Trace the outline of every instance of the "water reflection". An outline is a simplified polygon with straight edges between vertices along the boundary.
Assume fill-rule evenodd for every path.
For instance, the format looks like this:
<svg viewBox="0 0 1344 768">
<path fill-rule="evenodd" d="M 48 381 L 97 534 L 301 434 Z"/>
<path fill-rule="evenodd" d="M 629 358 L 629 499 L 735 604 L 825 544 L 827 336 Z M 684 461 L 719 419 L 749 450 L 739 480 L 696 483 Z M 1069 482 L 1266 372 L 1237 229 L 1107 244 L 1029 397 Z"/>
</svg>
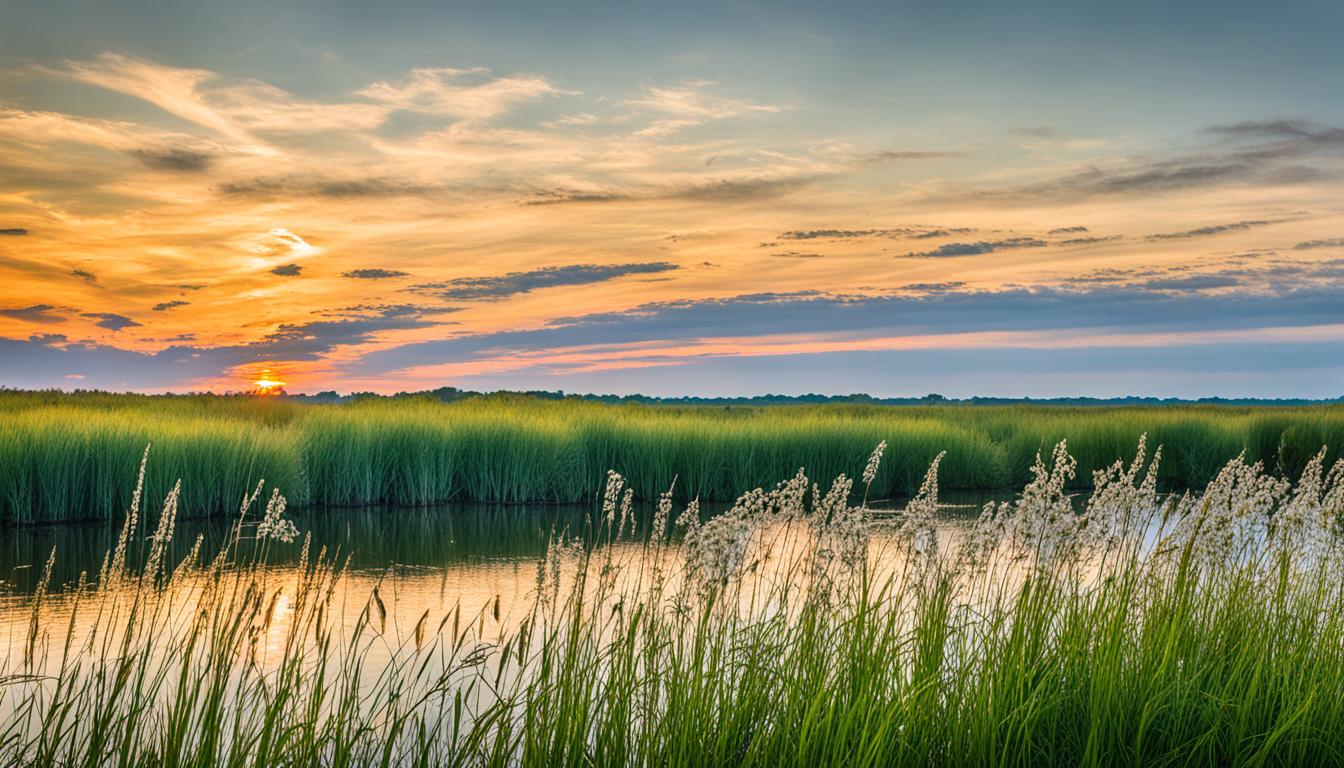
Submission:
<svg viewBox="0 0 1344 768">
<path fill-rule="evenodd" d="M 349 558 L 349 568 L 356 571 L 381 570 L 391 567 L 440 567 L 503 560 L 532 562 L 544 552 L 551 530 L 582 530 L 587 510 L 584 506 L 445 505 L 419 508 L 366 508 L 298 512 L 291 515 L 302 534 L 311 535 L 313 553 L 323 548 Z M 57 553 L 52 580 L 55 591 L 77 582 L 81 572 L 97 574 L 105 554 L 113 549 L 120 531 L 120 525 L 106 522 L 29 527 L 0 531 L 0 581 L 10 594 L 32 594 L 53 547 Z M 166 561 L 174 564 L 187 555 L 200 535 L 203 559 L 211 558 L 228 536 L 231 521 L 216 519 L 179 520 Z M 272 544 L 268 560 L 282 565 L 293 561 L 301 548 L 301 540 L 290 544 Z M 128 558 L 134 562 L 148 546 L 133 546 Z M 142 532 L 139 541 L 146 542 L 149 532 Z"/>
<path fill-rule="evenodd" d="M 278 643 L 284 636 L 286 604 L 300 578 L 296 564 L 304 536 L 309 536 L 312 556 L 326 549 L 327 561 L 343 567 L 334 602 L 344 624 L 350 625 L 368 605 L 375 586 L 384 602 L 390 637 L 406 638 L 426 612 L 436 621 L 457 612 L 460 621 L 478 624 L 481 637 L 504 634 L 533 607 L 539 568 L 553 535 L 583 536 L 593 509 L 586 505 L 448 505 L 422 508 L 367 508 L 302 512 L 292 516 L 303 535 L 293 543 L 268 543 L 268 580 L 280 594 L 275 623 L 265 642 Z M 75 610 L 74 587 L 82 577 L 94 579 L 121 532 L 119 526 L 102 523 L 28 527 L 1 532 L 0 565 L 0 644 L 6 655 L 19 653 L 30 627 L 32 598 L 54 547 L 56 554 L 43 612 L 42 631 L 51 636 L 66 632 L 73 613 L 76 635 L 83 635 L 98 618 L 97 611 Z M 164 561 L 174 565 L 188 556 L 198 536 L 202 542 L 198 563 L 208 563 L 231 533 L 229 520 L 180 520 Z M 650 523 L 652 508 L 637 509 L 638 530 L 631 540 L 612 547 L 613 555 L 637 573 Z M 978 510 L 985 498 L 967 496 L 950 499 L 945 508 L 949 531 Z M 149 532 L 141 532 L 126 559 L 132 568 L 146 556 Z M 875 509 L 875 518 L 887 515 L 902 504 L 890 502 Z M 238 555 L 244 562 L 254 557 L 245 541 Z M 173 599 L 192 599 L 196 589 L 190 586 Z M 702 512 L 706 519 L 722 511 L 713 507 Z M 567 566 L 563 579 L 574 577 Z"/>
<path fill-rule="evenodd" d="M 543 556 L 553 531 L 583 535 L 588 515 L 595 511 L 588 505 L 520 505 L 452 504 L 421 507 L 374 507 L 297 511 L 291 514 L 302 534 L 311 535 L 314 554 L 323 548 L 348 557 L 351 571 L 383 571 L 387 569 L 447 568 L 457 573 L 477 569 L 496 570 L 501 563 L 525 564 L 530 568 Z M 56 552 L 51 588 L 55 593 L 78 582 L 81 573 L 97 574 L 105 555 L 113 549 L 120 531 L 120 522 L 103 521 L 0 529 L 0 597 L 13 598 L 31 594 L 41 577 L 43 567 L 54 548 Z M 175 564 L 189 553 L 198 535 L 202 538 L 202 558 L 210 559 L 228 536 L 231 522 L 222 518 L 180 520 L 165 561 Z M 974 515 L 988 501 L 1005 499 L 1003 494 L 944 494 L 943 513 L 950 519 Z M 281 566 L 292 562 L 301 544 L 274 544 L 268 559 Z M 874 503 L 876 515 L 901 507 L 904 499 Z M 646 530 L 653 513 L 648 505 L 636 509 L 639 525 Z M 128 557 L 132 564 L 142 557 L 147 546 L 133 547 Z M 708 507 L 703 513 L 707 517 L 720 512 L 722 507 Z M 144 530 L 138 540 L 144 542 L 150 533 Z"/>
</svg>

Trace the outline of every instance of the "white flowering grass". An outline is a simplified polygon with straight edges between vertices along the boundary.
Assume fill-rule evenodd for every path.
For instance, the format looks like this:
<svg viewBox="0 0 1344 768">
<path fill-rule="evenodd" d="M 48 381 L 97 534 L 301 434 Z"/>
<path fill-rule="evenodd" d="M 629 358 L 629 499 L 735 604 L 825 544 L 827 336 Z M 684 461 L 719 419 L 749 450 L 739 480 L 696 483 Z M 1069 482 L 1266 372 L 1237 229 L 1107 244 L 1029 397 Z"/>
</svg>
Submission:
<svg viewBox="0 0 1344 768">
<path fill-rule="evenodd" d="M 1226 465 L 1205 489 L 1174 497 L 1157 492 L 1160 455 L 1141 441 L 1134 459 L 1095 470 L 1089 499 L 1070 494 L 1077 464 L 1063 443 L 1036 460 L 1029 483 L 1013 502 L 987 505 L 978 517 L 949 525 L 937 506 L 940 455 L 926 471 L 915 498 L 894 513 L 861 504 L 883 457 L 878 449 L 855 485 L 843 475 L 825 486 L 800 473 L 772 488 L 749 491 L 724 513 L 703 520 L 695 501 L 676 516 L 670 490 L 659 498 L 652 532 L 639 543 L 627 480 L 611 472 L 588 532 L 557 532 L 537 571 L 535 604 L 508 632 L 483 632 L 491 607 L 422 615 L 412 628 L 395 627 L 376 588 L 349 621 L 332 600 L 344 575 L 337 558 L 302 547 L 295 579 L 281 579 L 262 564 L 267 546 L 294 533 L 278 493 L 260 510 L 261 486 L 245 497 L 227 547 L 215 558 L 132 569 L 124 556 L 138 529 L 130 525 L 94 582 L 75 586 L 72 614 L 57 624 L 44 585 L 34 595 L 29 630 L 5 660 L 0 687 L 0 763 L 7 765 L 358 765 L 1328 765 L 1344 759 L 1344 677 L 1344 465 L 1327 466 L 1322 450 L 1293 482 L 1241 457 Z M 174 532 L 171 515 L 163 514 L 147 545 L 159 547 Z M 92 611 L 94 631 L 76 634 L 73 611 Z"/>
</svg>

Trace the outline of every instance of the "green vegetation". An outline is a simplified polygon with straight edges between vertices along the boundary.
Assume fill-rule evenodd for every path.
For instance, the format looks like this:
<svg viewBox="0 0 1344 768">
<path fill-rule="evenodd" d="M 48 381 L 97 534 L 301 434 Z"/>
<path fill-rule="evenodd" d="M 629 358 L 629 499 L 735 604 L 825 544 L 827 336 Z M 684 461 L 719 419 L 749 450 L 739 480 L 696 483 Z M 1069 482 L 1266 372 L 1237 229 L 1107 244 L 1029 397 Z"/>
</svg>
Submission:
<svg viewBox="0 0 1344 768">
<path fill-rule="evenodd" d="M 122 395 L 0 392 L 0 522 L 111 519 L 126 510 L 127 469 L 150 441 L 156 448 L 146 488 L 159 497 L 180 477 L 184 482 L 183 509 L 194 516 L 231 510 L 247 488 L 262 478 L 287 489 L 296 505 L 318 507 L 378 503 L 415 505 L 452 500 L 494 502 L 571 502 L 594 498 L 609 467 L 628 477 L 639 498 L 651 499 L 676 476 L 678 498 L 721 501 L 804 466 L 820 476 L 833 476 L 862 460 L 870 446 L 886 439 L 891 449 L 873 488 L 874 498 L 908 497 L 935 453 L 947 450 L 942 476 L 948 489 L 1004 489 L 1021 485 L 1036 453 L 1068 435 L 1081 466 L 1078 484 L 1090 483 L 1091 471 L 1119 458 L 1145 432 L 1167 450 L 1161 480 L 1167 488 L 1205 485 L 1223 463 L 1241 453 L 1284 475 L 1295 475 L 1323 444 L 1334 458 L 1344 447 L 1344 405 L 1271 408 L 1216 406 L 1123 407 L 834 405 L 758 407 L 610 405 L 580 400 L 546 400 L 523 397 L 468 397 L 448 404 L 428 399 L 360 399 L 337 405 L 302 404 L 284 399 L 209 396 L 153 397 Z"/>
<path fill-rule="evenodd" d="M 1137 459 L 1107 468 L 1081 513 L 1065 490 L 1077 466 L 1062 446 L 1035 467 L 1018 501 L 988 507 L 977 521 L 948 531 L 937 528 L 937 461 L 902 514 L 878 522 L 866 506 L 853 507 L 850 480 L 817 490 L 802 474 L 770 491 L 747 494 L 727 513 L 702 522 L 693 511 L 680 516 L 681 539 L 664 537 L 672 500 L 661 501 L 651 537 L 624 538 L 629 512 L 621 478 L 611 477 L 601 513 L 578 542 L 558 538 L 537 569 L 536 600 L 525 616 L 506 627 L 488 605 L 423 615 L 412 627 L 392 622 L 380 593 L 346 594 L 342 569 L 306 546 L 290 570 L 262 566 L 274 536 L 288 536 L 283 500 L 274 495 L 263 516 L 237 516 L 222 555 L 165 562 L 177 497 L 170 494 L 142 570 L 126 567 L 125 551 L 138 537 L 124 533 L 94 584 L 33 597 L 28 630 L 12 631 L 0 675 L 0 763 L 17 766 L 724 765 L 760 766 L 1333 765 L 1344 759 L 1344 583 L 1337 577 L 1344 560 L 1344 462 L 1327 472 L 1318 453 L 1295 484 L 1234 460 L 1200 494 L 1163 498 L 1141 444 Z"/>
</svg>

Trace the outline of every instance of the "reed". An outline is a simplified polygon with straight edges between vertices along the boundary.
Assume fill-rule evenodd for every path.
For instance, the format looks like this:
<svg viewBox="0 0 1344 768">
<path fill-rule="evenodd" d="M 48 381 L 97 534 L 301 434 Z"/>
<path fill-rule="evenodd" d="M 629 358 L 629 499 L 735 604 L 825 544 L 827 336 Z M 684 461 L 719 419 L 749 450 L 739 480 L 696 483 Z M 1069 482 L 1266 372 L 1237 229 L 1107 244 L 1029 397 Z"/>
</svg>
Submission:
<svg viewBox="0 0 1344 768">
<path fill-rule="evenodd" d="M 1117 460 L 1145 431 L 1168 450 L 1160 479 L 1167 488 L 1201 487 L 1230 459 L 1241 453 L 1283 475 L 1297 475 L 1322 444 L 1334 459 L 1344 447 L 1344 406 L 1273 408 L 1197 406 L 1100 408 L 936 406 L 847 406 L 695 407 L 608 405 L 578 400 L 552 401 L 516 396 L 484 396 L 445 404 L 427 399 L 362 400 L 340 405 L 302 405 L 276 398 L 0 392 L 0 523 L 112 518 L 126 507 L 127 470 L 146 441 L 158 446 L 147 487 L 156 496 L 166 493 L 171 480 L 184 480 L 184 514 L 219 514 L 231 508 L 240 491 L 262 476 L 284 486 L 296 506 L 418 505 L 449 501 L 573 503 L 593 499 L 610 467 L 625 475 L 639 499 L 652 500 L 677 477 L 678 500 L 731 501 L 739 489 L 763 484 L 805 465 L 820 476 L 833 476 L 863 460 L 871 446 L 883 440 L 891 447 L 873 486 L 874 499 L 908 497 L 934 455 L 947 451 L 941 472 L 946 489 L 1003 490 L 1025 483 L 1035 454 L 1068 436 L 1081 465 L 1074 487 L 1087 487 L 1093 470 Z"/>
<path fill-rule="evenodd" d="M 220 553 L 206 560 L 196 549 L 175 565 L 163 558 L 179 497 L 172 491 L 143 546 L 138 506 L 101 573 L 60 593 L 36 590 L 27 631 L 11 633 L 0 684 L 0 761 L 15 766 L 434 765 L 1329 765 L 1344 759 L 1344 647 L 1344 589 L 1337 575 L 1344 562 L 1344 462 L 1330 467 L 1319 450 L 1293 483 L 1239 458 L 1223 466 L 1203 490 L 1172 498 L 1156 489 L 1161 465 L 1141 444 L 1136 458 L 1097 471 L 1092 495 L 1080 506 L 1067 490 L 1080 465 L 1062 444 L 1030 467 L 1030 479 L 1015 501 L 987 505 L 978 520 L 948 531 L 937 526 L 939 458 L 927 470 L 911 502 L 891 518 L 850 500 L 871 490 L 841 476 L 826 489 L 804 476 L 744 495 L 724 514 L 702 520 L 693 508 L 678 517 L 679 535 L 628 533 L 625 479 L 613 472 L 583 537 L 558 536 L 537 569 L 535 600 L 526 615 L 507 625 L 489 605 L 424 615 L 410 627 L 390 622 L 381 592 L 337 599 L 345 572 L 334 555 L 303 550 L 289 568 L 266 566 L 268 548 L 289 530 L 278 494 L 261 511 L 259 490 L 247 498 Z M 127 566 L 125 549 L 147 546 L 143 568 Z"/>
</svg>

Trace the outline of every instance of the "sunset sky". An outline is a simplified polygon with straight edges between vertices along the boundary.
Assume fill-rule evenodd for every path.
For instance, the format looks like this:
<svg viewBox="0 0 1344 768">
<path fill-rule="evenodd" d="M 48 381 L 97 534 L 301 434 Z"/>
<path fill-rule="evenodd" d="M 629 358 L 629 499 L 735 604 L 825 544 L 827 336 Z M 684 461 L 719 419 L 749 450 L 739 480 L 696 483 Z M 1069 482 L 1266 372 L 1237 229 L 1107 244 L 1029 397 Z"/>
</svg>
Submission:
<svg viewBox="0 0 1344 768">
<path fill-rule="evenodd" d="M 244 390 L 264 374 L 294 390 L 534 389 L 663 395 L 868 394 L 1339 397 L 1344 391 L 1344 3 L 1190 3 L 471 3 L 85 2 L 10 0 L 0 30 L 0 386 L 154 391 Z"/>
</svg>

